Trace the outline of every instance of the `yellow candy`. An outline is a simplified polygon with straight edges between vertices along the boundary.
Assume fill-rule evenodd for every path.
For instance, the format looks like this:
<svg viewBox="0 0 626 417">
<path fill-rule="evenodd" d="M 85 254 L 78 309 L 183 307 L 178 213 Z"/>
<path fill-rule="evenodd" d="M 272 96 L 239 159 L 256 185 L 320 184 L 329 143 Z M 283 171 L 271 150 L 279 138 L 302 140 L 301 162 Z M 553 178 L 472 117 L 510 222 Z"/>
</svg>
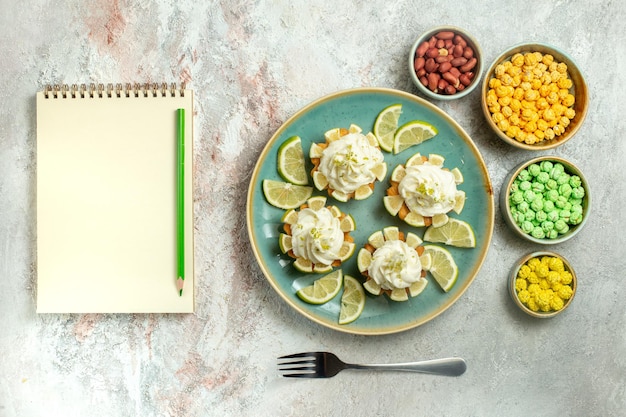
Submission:
<svg viewBox="0 0 626 417">
<path fill-rule="evenodd" d="M 572 297 L 573 291 L 571 286 L 572 276 L 570 272 L 565 270 L 562 260 L 556 257 L 549 256 L 545 256 L 540 259 L 536 258 L 532 258 L 520 267 L 515 282 L 515 290 L 519 300 L 531 310 L 544 312 L 557 311 L 561 310 L 565 305 L 566 301 Z"/>
<path fill-rule="evenodd" d="M 536 52 L 515 53 L 509 60 L 497 65 L 494 72 L 495 76 L 489 80 L 489 88 L 486 99 L 487 105 L 498 128 L 508 136 L 521 142 L 534 143 L 552 139 L 564 133 L 575 115 L 573 108 L 575 97 L 569 92 L 573 84 L 567 73 L 567 65 L 555 61 L 553 55 Z"/>
</svg>

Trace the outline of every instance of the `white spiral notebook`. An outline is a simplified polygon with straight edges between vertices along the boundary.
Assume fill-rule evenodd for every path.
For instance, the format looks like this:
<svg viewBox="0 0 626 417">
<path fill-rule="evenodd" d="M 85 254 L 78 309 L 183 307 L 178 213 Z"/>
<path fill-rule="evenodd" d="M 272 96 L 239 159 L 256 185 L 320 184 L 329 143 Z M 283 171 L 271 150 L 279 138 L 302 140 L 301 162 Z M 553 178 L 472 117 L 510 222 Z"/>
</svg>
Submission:
<svg viewBox="0 0 626 417">
<path fill-rule="evenodd" d="M 193 142 L 193 92 L 183 86 L 160 84 L 115 86 L 110 85 L 52 86 L 37 94 L 37 313 L 189 313 L 194 311 L 192 146 Z M 182 296 L 177 289 L 177 210 L 181 211 L 177 204 L 177 127 L 176 110 L 185 108 L 184 187 L 184 258 L 185 278 Z"/>
</svg>

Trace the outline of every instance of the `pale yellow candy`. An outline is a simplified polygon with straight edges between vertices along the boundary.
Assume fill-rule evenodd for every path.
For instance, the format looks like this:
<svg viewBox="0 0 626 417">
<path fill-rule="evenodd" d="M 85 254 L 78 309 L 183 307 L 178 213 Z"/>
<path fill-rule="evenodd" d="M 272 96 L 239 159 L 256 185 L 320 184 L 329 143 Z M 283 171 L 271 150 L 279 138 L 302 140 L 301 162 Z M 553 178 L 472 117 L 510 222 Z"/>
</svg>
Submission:
<svg viewBox="0 0 626 417">
<path fill-rule="evenodd" d="M 554 57 L 552 55 L 548 54 L 544 54 L 543 59 L 542 57 L 542 62 L 543 64 L 548 66 L 554 61 Z"/>
<path fill-rule="evenodd" d="M 514 66 L 516 66 L 521 67 L 524 63 L 524 57 L 522 54 L 518 53 L 516 53 L 516 54 L 512 56 L 511 61 Z"/>
<path fill-rule="evenodd" d="M 576 113 L 574 109 L 570 107 L 568 109 L 567 107 L 564 113 L 564 114 L 567 118 L 572 119 L 574 118 Z"/>
</svg>

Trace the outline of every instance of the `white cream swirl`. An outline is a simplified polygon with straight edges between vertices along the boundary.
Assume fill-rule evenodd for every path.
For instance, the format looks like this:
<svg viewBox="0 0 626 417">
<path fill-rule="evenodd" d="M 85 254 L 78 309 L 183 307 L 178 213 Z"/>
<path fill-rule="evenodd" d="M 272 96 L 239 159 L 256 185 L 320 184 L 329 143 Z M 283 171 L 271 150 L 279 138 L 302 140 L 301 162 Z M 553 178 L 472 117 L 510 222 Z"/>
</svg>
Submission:
<svg viewBox="0 0 626 417">
<path fill-rule="evenodd" d="M 431 217 L 437 214 L 442 214 L 447 213 L 454 208 L 457 191 L 455 179 L 454 175 L 450 171 L 444 170 L 438 166 L 427 163 L 405 167 L 406 174 L 400 182 L 398 188 L 401 196 L 410 210 L 426 217 Z"/>
<path fill-rule="evenodd" d="M 334 216 L 328 208 L 324 207 L 317 210 L 313 210 L 309 208 L 302 209 L 298 214 L 298 221 L 291 226 L 292 244 L 292 249 L 295 256 L 307 259 L 315 263 L 320 263 L 325 265 L 329 265 L 339 258 L 339 254 L 344 240 L 344 235 L 340 227 L 340 220 Z"/>
<path fill-rule="evenodd" d="M 330 188 L 348 194 L 354 191 L 364 185 L 372 183 L 376 180 L 376 176 L 372 171 L 377 165 L 383 162 L 384 158 L 382 153 L 379 148 L 372 146 L 366 136 L 360 133 L 350 133 L 337 140 L 330 142 L 327 148 L 323 150 L 318 169 L 328 180 Z"/>
<path fill-rule="evenodd" d="M 368 268 L 368 276 L 372 279 L 385 290 L 390 290 L 409 287 L 413 283 L 417 281 L 421 278 L 422 266 L 417 251 L 401 240 L 390 240 L 386 242 L 373 253 L 372 260 Z"/>
</svg>

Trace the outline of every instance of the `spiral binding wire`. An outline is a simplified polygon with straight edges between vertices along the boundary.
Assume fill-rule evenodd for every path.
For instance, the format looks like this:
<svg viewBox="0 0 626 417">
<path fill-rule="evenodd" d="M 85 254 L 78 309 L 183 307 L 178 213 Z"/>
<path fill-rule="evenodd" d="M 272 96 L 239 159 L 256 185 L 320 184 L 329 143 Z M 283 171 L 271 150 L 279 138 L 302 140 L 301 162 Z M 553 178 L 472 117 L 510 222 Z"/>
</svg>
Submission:
<svg viewBox="0 0 626 417">
<path fill-rule="evenodd" d="M 179 88 L 175 82 L 170 84 L 164 83 L 146 83 L 142 84 L 138 83 L 114 84 L 110 83 L 106 85 L 90 83 L 88 87 L 86 84 L 72 84 L 71 86 L 64 84 L 47 85 L 44 90 L 44 97 L 57 99 L 60 98 L 101 98 L 105 97 L 109 98 L 134 97 L 170 97 L 185 97 L 185 83 L 181 83 Z"/>
</svg>

